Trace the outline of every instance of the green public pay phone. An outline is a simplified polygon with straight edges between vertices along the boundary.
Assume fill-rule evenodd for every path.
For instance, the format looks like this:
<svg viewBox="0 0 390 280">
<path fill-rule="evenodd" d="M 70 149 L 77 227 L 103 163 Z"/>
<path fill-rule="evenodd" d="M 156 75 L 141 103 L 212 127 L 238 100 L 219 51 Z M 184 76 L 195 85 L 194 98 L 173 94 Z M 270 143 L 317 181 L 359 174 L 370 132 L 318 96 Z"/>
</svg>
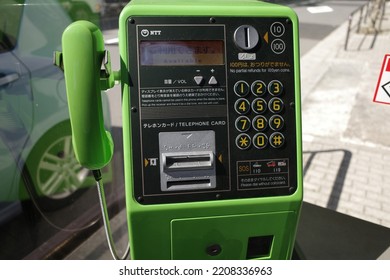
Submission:
<svg viewBox="0 0 390 280">
<path fill-rule="evenodd" d="M 63 34 L 63 59 L 76 155 L 83 165 L 92 169 L 102 168 L 110 159 L 112 154 L 111 136 L 103 129 L 100 105 L 100 90 L 112 87 L 115 79 L 122 83 L 122 99 L 126 197 L 131 253 L 132 259 L 285 259 L 291 257 L 302 199 L 302 167 L 298 22 L 296 15 L 290 8 L 251 0 L 242 1 L 224 0 L 133 0 L 122 11 L 119 22 L 120 72 L 112 72 L 100 30 L 88 22 L 75 22 Z"/>
</svg>

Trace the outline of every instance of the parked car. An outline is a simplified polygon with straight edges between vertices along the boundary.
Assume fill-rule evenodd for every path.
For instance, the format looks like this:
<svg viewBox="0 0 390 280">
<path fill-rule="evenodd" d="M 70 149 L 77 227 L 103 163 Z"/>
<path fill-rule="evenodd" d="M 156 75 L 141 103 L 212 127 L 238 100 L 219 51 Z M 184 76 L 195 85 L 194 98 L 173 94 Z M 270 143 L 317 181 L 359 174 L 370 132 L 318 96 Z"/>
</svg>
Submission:
<svg viewBox="0 0 390 280">
<path fill-rule="evenodd" d="M 0 4 L 0 179 L 0 203 L 22 200 L 31 200 L 42 209 L 54 209 L 68 204 L 83 188 L 94 185 L 94 181 L 89 171 L 78 164 L 73 153 L 70 124 L 68 112 L 63 72 L 53 64 L 52 57 L 53 51 L 61 49 L 61 36 L 63 31 L 72 21 L 58 0 L 2 0 Z M 109 127 L 108 105 L 106 101 L 106 106 L 107 127 Z M 105 176 L 109 181 L 111 176 Z"/>
</svg>

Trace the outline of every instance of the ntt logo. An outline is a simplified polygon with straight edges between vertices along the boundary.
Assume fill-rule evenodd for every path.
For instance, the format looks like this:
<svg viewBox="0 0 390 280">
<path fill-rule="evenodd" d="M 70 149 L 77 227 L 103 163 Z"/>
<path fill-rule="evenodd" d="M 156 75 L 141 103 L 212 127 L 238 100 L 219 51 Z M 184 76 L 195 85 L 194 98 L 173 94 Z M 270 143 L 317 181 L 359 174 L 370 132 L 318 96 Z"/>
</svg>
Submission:
<svg viewBox="0 0 390 280">
<path fill-rule="evenodd" d="M 154 30 L 142 29 L 141 32 L 141 36 L 145 37 L 152 36 L 157 36 L 161 35 L 161 32 L 163 31 L 159 30 Z"/>
<path fill-rule="evenodd" d="M 141 36 L 146 37 L 148 37 L 150 33 L 149 30 L 145 29 L 141 30 Z"/>
</svg>

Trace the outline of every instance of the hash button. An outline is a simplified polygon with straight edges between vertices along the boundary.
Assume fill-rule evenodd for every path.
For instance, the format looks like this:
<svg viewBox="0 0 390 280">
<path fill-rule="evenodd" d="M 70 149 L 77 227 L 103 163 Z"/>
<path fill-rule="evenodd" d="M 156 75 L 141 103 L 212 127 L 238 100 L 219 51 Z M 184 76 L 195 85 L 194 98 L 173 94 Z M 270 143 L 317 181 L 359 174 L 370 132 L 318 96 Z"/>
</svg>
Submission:
<svg viewBox="0 0 390 280">
<path fill-rule="evenodd" d="M 279 132 L 274 132 L 276 133 L 271 134 L 269 141 L 271 146 L 275 148 L 279 148 L 283 146 L 285 142 L 285 138 L 283 134 Z"/>
</svg>

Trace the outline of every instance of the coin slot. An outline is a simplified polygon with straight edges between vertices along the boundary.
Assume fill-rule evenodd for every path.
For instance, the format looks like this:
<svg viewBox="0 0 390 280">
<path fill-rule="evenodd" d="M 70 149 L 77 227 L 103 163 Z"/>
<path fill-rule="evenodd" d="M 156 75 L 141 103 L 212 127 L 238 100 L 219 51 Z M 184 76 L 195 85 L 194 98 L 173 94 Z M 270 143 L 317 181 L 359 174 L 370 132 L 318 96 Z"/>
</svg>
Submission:
<svg viewBox="0 0 390 280">
<path fill-rule="evenodd" d="M 250 41 L 249 28 L 247 27 L 244 28 L 245 40 L 245 46 L 246 48 L 250 48 Z"/>
<path fill-rule="evenodd" d="M 243 25 L 239 27 L 235 30 L 234 37 L 234 41 L 236 45 L 236 46 L 245 51 L 247 51 L 251 50 L 255 48 L 259 42 L 259 35 L 257 31 L 253 26 L 247 25 Z"/>
</svg>

